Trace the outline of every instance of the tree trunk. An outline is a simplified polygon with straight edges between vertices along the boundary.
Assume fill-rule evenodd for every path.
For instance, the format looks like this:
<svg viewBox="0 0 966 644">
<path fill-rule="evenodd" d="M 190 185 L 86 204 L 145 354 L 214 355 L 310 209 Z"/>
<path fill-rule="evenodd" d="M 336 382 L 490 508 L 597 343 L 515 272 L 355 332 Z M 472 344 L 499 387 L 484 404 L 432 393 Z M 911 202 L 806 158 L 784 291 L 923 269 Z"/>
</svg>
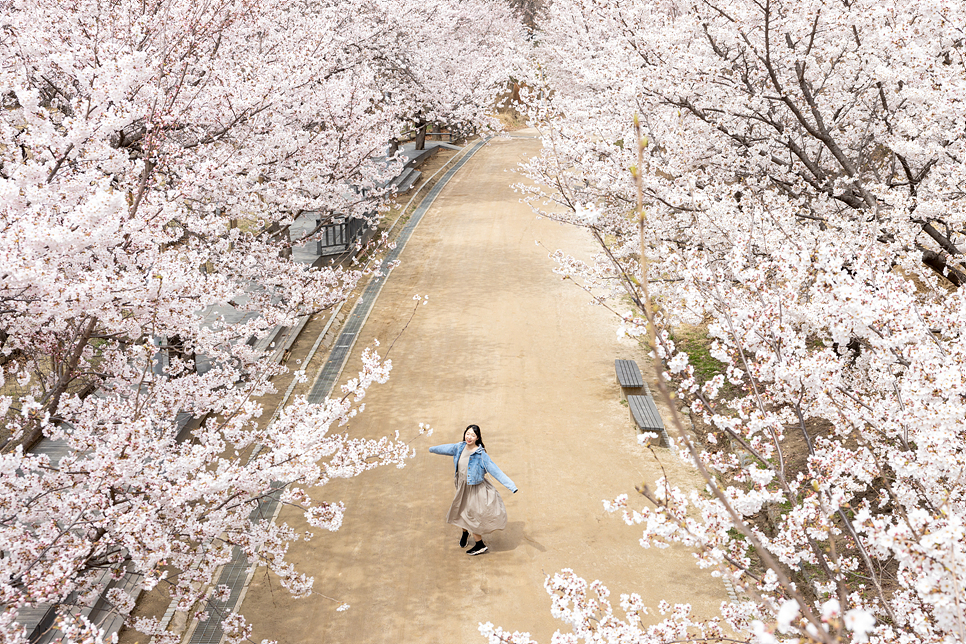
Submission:
<svg viewBox="0 0 966 644">
<path fill-rule="evenodd" d="M 424 150 L 425 146 L 427 127 L 428 124 L 424 121 L 418 126 L 415 141 L 415 150 Z"/>
<path fill-rule="evenodd" d="M 931 250 L 923 248 L 923 263 L 957 287 L 959 287 L 966 283 L 966 275 L 948 262 L 941 254 Z"/>
<path fill-rule="evenodd" d="M 79 362 L 85 348 L 95 328 L 96 318 L 92 317 L 79 329 L 75 345 L 65 364 L 64 372 L 49 395 L 45 410 L 51 417 L 55 416 L 62 396 L 67 390 L 74 377 Z M 38 443 L 43 436 L 41 418 L 37 417 L 31 420 L 24 433 L 24 437 L 21 443 L 25 452 L 29 450 Z"/>
</svg>

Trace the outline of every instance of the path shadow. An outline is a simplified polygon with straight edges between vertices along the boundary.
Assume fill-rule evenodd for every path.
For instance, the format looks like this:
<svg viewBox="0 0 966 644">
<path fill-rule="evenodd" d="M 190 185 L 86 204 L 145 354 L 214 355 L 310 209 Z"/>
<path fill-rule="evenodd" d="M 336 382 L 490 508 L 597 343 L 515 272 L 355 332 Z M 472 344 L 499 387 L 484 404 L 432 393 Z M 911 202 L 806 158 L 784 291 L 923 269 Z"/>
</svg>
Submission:
<svg viewBox="0 0 966 644">
<path fill-rule="evenodd" d="M 532 547 L 540 552 L 545 552 L 546 548 L 525 531 L 525 523 L 522 521 L 510 521 L 504 530 L 494 534 L 495 535 L 488 540 L 487 545 L 490 551 L 509 551 L 514 550 L 522 544 Z"/>
</svg>

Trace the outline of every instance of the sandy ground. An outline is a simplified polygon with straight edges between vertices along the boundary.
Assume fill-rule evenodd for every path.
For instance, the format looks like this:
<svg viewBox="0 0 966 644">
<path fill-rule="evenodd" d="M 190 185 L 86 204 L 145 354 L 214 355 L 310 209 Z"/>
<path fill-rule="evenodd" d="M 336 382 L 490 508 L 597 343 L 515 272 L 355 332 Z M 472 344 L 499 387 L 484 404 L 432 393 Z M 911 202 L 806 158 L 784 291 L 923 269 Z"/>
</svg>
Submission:
<svg viewBox="0 0 966 644">
<path fill-rule="evenodd" d="M 315 596 L 295 601 L 263 569 L 256 573 L 241 610 L 255 627 L 252 639 L 296 643 L 390 643 L 394 644 L 483 642 L 477 624 L 489 621 L 508 629 L 526 631 L 543 644 L 566 625 L 550 616 L 550 600 L 543 587 L 546 575 L 568 567 L 589 580 L 600 579 L 611 589 L 615 606 L 621 592 L 637 592 L 653 607 L 660 599 L 691 603 L 698 615 L 711 617 L 727 596 L 723 582 L 696 568 L 687 549 L 642 549 L 639 529 L 604 511 L 601 503 L 660 475 L 654 456 L 640 446 L 615 379 L 613 361 L 617 357 L 644 359 L 640 347 L 617 338 L 615 321 L 605 309 L 589 306 L 586 294 L 553 274 L 547 251 L 561 248 L 586 257 L 593 250 L 584 232 L 535 217 L 509 186 L 521 177 L 505 170 L 539 150 L 539 141 L 531 136 L 492 140 L 453 178 L 419 225 L 382 292 L 342 377 L 358 371 L 360 351 L 377 337 L 387 348 L 411 316 L 414 294 L 430 296 L 389 354 L 394 366 L 390 381 L 369 391 L 365 411 L 348 429 L 353 435 L 375 437 L 398 431 L 405 440 L 416 435 L 419 422 L 431 423 L 437 433 L 412 440 L 417 454 L 404 469 L 382 468 L 349 481 L 337 481 L 316 492 L 321 499 L 346 502 L 347 514 L 342 530 L 292 545 L 290 559 L 304 572 L 315 577 Z M 453 459 L 428 453 L 429 445 L 460 441 L 465 425 L 480 424 L 488 453 L 521 490 L 514 495 L 497 484 L 508 508 L 509 527 L 486 538 L 491 552 L 470 558 L 458 546 L 459 530 L 443 521 L 453 495 Z M 675 482 L 694 481 L 694 474 L 663 449 L 656 450 Z M 299 513 L 286 508 L 278 519 L 300 527 L 304 524 Z M 350 610 L 337 613 L 338 601 L 351 604 Z"/>
</svg>

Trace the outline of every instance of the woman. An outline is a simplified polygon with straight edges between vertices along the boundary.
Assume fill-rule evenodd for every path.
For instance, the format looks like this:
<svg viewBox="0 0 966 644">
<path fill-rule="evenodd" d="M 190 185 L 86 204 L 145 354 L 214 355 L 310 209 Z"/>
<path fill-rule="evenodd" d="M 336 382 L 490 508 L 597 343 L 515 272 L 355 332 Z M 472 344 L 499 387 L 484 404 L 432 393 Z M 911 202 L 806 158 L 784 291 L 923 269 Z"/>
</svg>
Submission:
<svg viewBox="0 0 966 644">
<path fill-rule="evenodd" d="M 484 474 L 488 473 L 515 494 L 519 489 L 495 464 L 486 453 L 479 426 L 474 424 L 467 427 L 463 436 L 463 442 L 430 447 L 431 453 L 454 456 L 456 493 L 446 521 L 463 529 L 459 547 L 465 547 L 471 532 L 476 544 L 466 552 L 470 555 L 478 555 L 488 551 L 481 534 L 506 528 L 507 521 L 506 508 L 497 490 Z"/>
</svg>

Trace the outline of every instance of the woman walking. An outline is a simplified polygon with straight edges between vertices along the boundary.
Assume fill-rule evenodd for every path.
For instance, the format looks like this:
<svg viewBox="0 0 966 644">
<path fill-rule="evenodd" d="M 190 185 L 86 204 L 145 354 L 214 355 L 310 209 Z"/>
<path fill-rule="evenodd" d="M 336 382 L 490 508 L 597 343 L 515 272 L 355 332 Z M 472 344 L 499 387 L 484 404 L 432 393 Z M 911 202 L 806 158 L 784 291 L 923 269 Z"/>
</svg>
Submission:
<svg viewBox="0 0 966 644">
<path fill-rule="evenodd" d="M 506 508 L 496 488 L 484 475 L 488 473 L 514 493 L 518 491 L 517 487 L 495 464 L 486 453 L 479 426 L 474 424 L 467 427 L 463 436 L 463 442 L 430 447 L 431 453 L 454 456 L 456 494 L 447 516 L 447 522 L 463 529 L 459 547 L 466 547 L 470 533 L 475 540 L 475 545 L 466 552 L 470 555 L 480 555 L 488 550 L 482 538 L 482 534 L 504 529 L 507 523 Z"/>
</svg>

